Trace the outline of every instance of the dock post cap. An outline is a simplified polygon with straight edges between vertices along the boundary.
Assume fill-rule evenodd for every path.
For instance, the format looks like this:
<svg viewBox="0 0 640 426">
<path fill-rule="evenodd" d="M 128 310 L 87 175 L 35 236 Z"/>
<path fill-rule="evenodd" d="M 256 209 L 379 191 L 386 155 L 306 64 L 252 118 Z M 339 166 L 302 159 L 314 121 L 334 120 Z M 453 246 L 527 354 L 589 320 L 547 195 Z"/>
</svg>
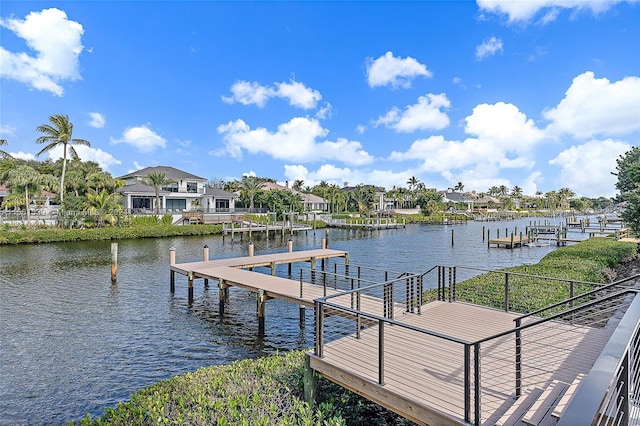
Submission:
<svg viewBox="0 0 640 426">
<path fill-rule="evenodd" d="M 173 247 L 170 247 L 169 251 L 176 251 L 176 248 L 172 246 Z"/>
</svg>

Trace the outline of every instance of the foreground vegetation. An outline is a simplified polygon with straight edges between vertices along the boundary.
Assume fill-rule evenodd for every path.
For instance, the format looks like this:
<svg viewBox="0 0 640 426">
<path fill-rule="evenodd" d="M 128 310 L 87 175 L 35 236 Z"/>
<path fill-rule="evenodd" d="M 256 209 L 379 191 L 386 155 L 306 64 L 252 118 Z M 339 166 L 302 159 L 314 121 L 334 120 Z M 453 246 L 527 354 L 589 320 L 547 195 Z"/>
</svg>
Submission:
<svg viewBox="0 0 640 426">
<path fill-rule="evenodd" d="M 144 425 L 155 424 L 228 425 L 385 425 L 411 424 L 411 422 L 324 379 L 319 378 L 316 405 L 310 405 L 303 399 L 304 351 L 295 351 L 284 354 L 239 361 L 230 365 L 202 368 L 195 372 L 172 378 L 136 392 L 129 401 L 118 404 L 115 408 L 108 408 L 102 417 L 92 419 L 90 415 L 80 421 L 80 425 Z M 507 268 L 502 271 L 583 281 L 605 282 L 614 277 L 613 268 L 636 253 L 636 244 L 619 242 L 609 238 L 593 238 L 575 245 L 559 249 L 547 255 L 537 264 Z M 505 290 L 490 272 L 458 284 L 459 297 L 464 299 L 463 295 L 480 294 L 488 297 L 476 301 L 500 308 Z M 565 286 L 550 286 L 548 281 L 529 279 L 526 297 L 531 297 L 530 307 L 536 309 L 568 296 Z"/>
<path fill-rule="evenodd" d="M 222 225 L 186 225 L 182 226 L 140 225 L 142 226 L 97 228 L 67 229 L 46 227 L 40 228 L 27 228 L 13 231 L 7 230 L 0 233 L 0 245 L 36 243 L 65 242 L 76 241 L 115 240 L 182 236 L 213 235 L 222 233 Z"/>
<path fill-rule="evenodd" d="M 272 425 L 321 425 L 326 426 L 349 425 L 378 425 L 411 424 L 400 417 L 324 379 L 319 379 L 317 403 L 313 406 L 303 400 L 303 377 L 304 351 L 293 351 L 288 353 L 261 358 L 238 361 L 230 365 L 203 368 L 193 372 L 158 383 L 133 394 L 130 401 L 121 403 L 114 408 L 108 408 L 102 417 L 92 419 L 88 414 L 79 425 L 182 425 L 245 425 L 249 426 Z"/>
</svg>

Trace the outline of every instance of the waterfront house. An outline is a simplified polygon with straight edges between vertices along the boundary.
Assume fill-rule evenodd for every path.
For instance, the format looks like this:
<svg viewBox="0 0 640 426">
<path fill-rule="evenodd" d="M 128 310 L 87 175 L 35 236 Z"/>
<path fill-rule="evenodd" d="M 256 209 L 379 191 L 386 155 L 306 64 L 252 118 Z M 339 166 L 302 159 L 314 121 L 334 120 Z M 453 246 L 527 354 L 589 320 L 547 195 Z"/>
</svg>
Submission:
<svg viewBox="0 0 640 426">
<path fill-rule="evenodd" d="M 196 210 L 225 213 L 233 211 L 234 207 L 235 195 L 220 189 L 205 186 L 206 179 L 169 166 L 157 166 L 144 168 L 119 177 L 119 179 L 126 181 L 127 185 L 118 190 L 124 197 L 124 206 L 126 210 L 134 213 L 155 212 L 155 189 L 143 183 L 143 179 L 151 172 L 162 173 L 172 182 L 161 188 L 159 192 L 160 202 L 159 211 L 169 213 Z"/>
</svg>

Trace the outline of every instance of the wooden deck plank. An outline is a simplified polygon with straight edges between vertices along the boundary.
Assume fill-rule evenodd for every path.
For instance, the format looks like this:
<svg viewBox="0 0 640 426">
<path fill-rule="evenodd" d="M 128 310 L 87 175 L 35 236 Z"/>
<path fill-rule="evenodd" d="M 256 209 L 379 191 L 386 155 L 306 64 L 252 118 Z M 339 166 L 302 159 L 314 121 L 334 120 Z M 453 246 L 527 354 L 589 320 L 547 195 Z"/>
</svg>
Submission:
<svg viewBox="0 0 640 426">
<path fill-rule="evenodd" d="M 312 249 L 314 250 L 295 251 L 252 256 L 240 257 L 181 263 L 170 265 L 170 269 L 175 272 L 185 275 L 190 272 L 196 272 L 201 269 L 206 269 L 221 266 L 225 266 L 235 268 L 246 268 L 284 264 L 300 262 L 309 262 L 312 258 L 319 259 L 324 259 L 336 257 L 348 257 L 347 251 L 329 249 Z"/>
</svg>

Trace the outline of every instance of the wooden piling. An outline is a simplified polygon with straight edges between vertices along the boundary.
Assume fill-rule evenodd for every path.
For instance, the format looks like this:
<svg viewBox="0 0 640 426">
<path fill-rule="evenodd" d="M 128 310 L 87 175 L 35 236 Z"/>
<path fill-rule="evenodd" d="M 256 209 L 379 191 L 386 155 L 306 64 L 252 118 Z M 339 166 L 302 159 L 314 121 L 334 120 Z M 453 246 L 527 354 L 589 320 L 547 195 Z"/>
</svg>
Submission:
<svg viewBox="0 0 640 426">
<path fill-rule="evenodd" d="M 316 375 L 310 364 L 310 358 L 307 354 L 305 357 L 303 375 L 303 385 L 304 401 L 313 406 L 315 403 L 317 392 L 317 384 Z"/>
<path fill-rule="evenodd" d="M 452 229 L 451 232 L 451 245 L 454 246 L 454 229 Z"/>
<path fill-rule="evenodd" d="M 264 290 L 260 289 L 257 296 L 257 302 L 258 332 L 258 336 L 264 336 L 265 332 L 265 307 L 266 299 Z"/>
<path fill-rule="evenodd" d="M 205 244 L 203 247 L 203 261 L 205 261 L 205 262 L 209 260 L 209 249 L 208 245 Z M 204 287 L 207 288 L 209 287 L 209 282 L 208 278 L 205 278 L 204 281 Z"/>
<path fill-rule="evenodd" d="M 117 276 L 118 250 L 118 243 L 116 242 L 112 242 L 111 245 L 111 280 L 112 284 L 115 284 L 117 280 Z"/>
<path fill-rule="evenodd" d="M 175 294 L 175 271 L 171 270 L 170 271 L 170 290 L 171 294 Z M 175 247 L 171 247 L 170 250 L 170 266 L 174 266 L 176 262 L 176 251 Z"/>
<path fill-rule="evenodd" d="M 194 275 L 193 271 L 188 272 L 188 303 L 192 305 L 194 298 L 193 289 L 193 285 Z"/>
<path fill-rule="evenodd" d="M 219 290 L 219 314 L 221 317 L 224 315 L 225 305 L 225 295 L 227 286 L 226 285 L 223 280 L 219 280 L 218 288 Z"/>
<path fill-rule="evenodd" d="M 288 243 L 288 251 L 289 253 L 293 252 L 293 243 L 291 238 L 289 238 Z M 292 264 L 290 261 L 288 264 L 288 275 L 291 276 L 292 274 Z"/>
</svg>

